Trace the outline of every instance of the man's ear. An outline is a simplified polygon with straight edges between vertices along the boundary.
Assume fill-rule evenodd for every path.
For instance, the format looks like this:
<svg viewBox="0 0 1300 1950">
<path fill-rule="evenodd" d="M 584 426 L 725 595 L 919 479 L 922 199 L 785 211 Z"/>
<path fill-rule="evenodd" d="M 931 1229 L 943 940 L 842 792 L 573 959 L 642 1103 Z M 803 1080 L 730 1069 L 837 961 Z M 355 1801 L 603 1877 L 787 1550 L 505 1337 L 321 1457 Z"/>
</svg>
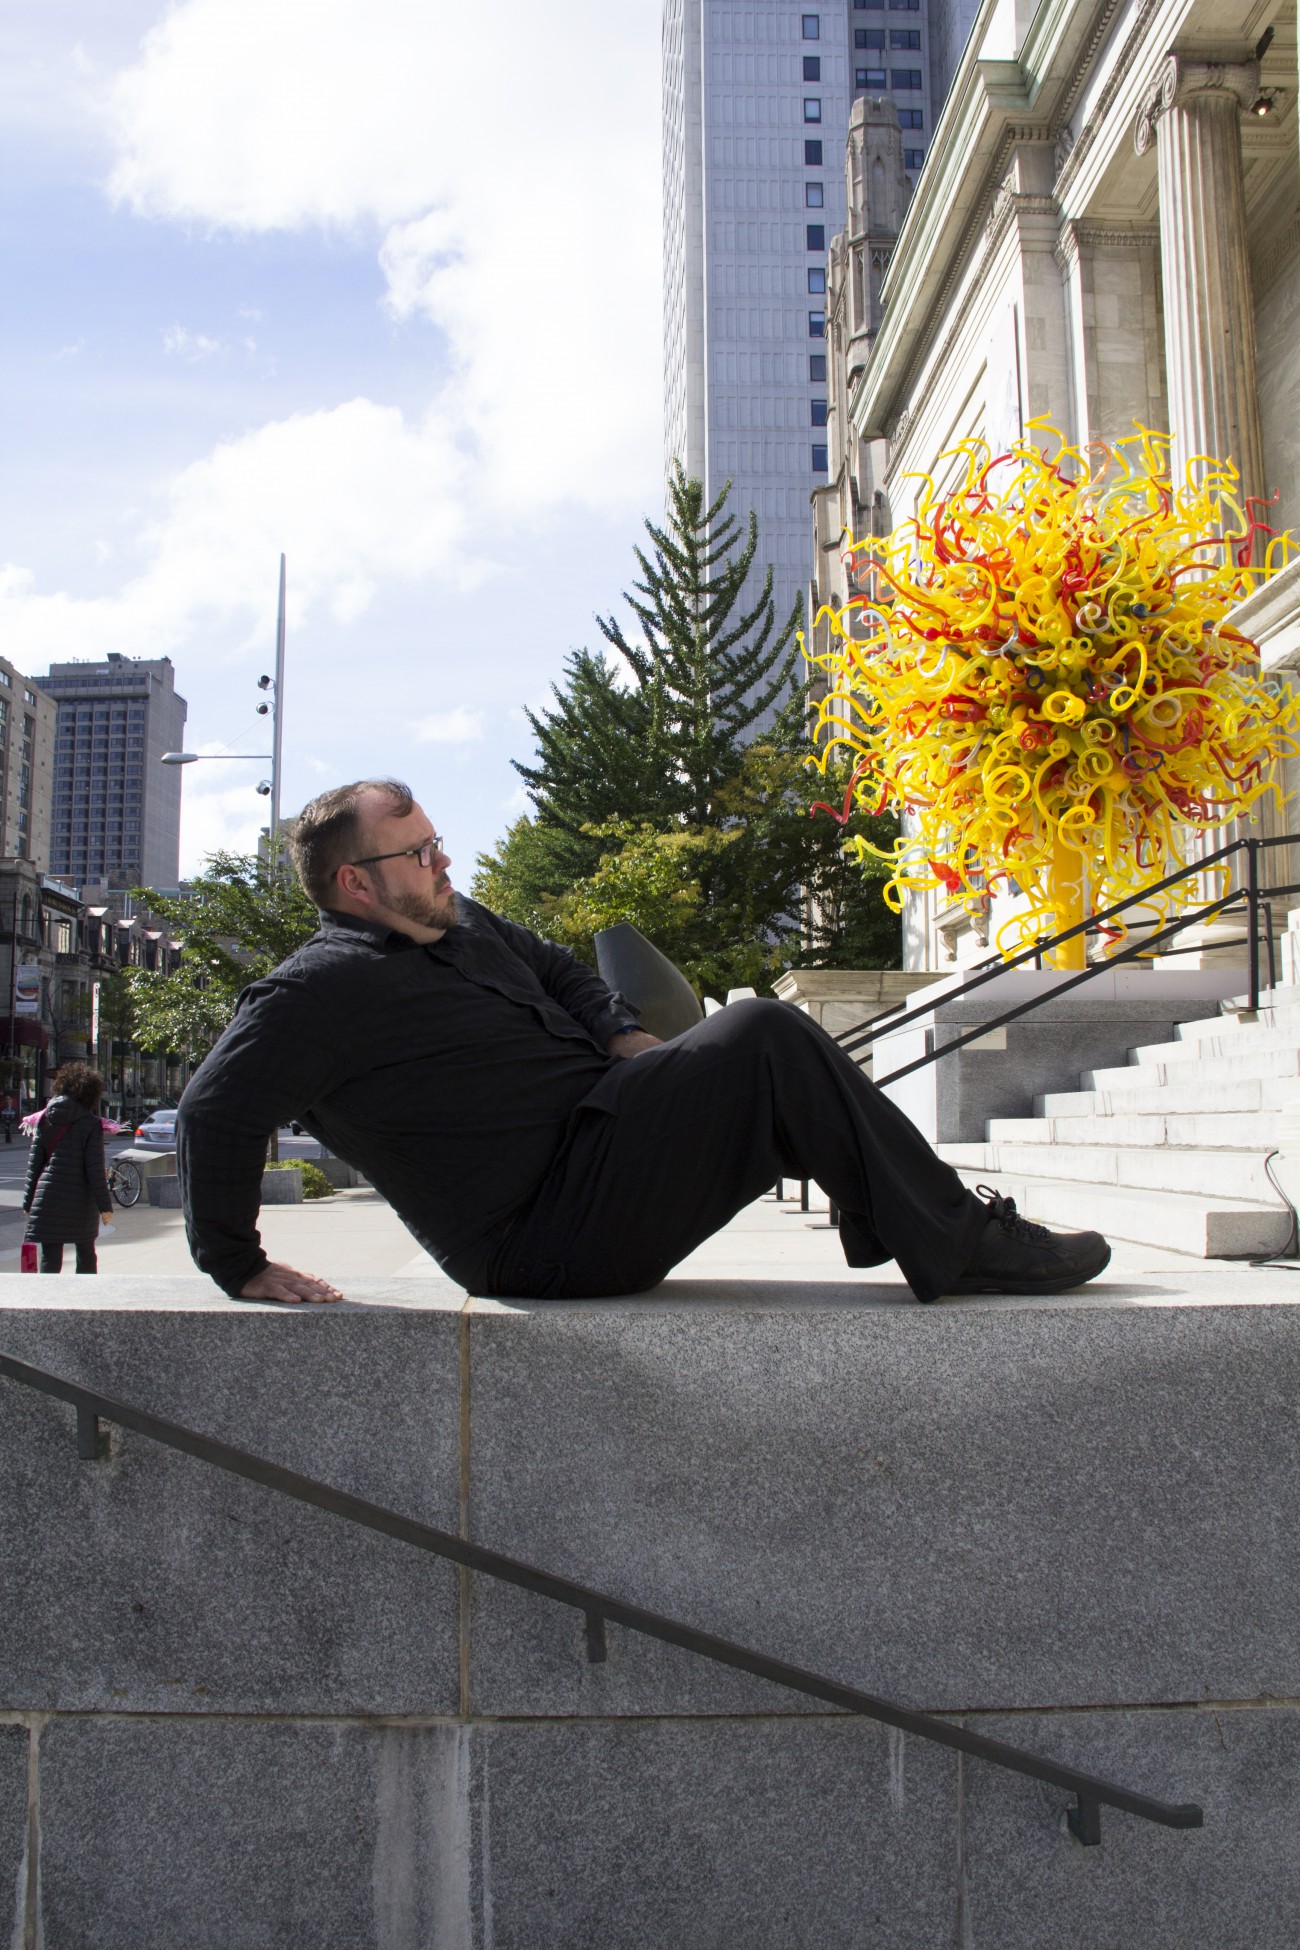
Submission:
<svg viewBox="0 0 1300 1950">
<path fill-rule="evenodd" d="M 361 870 L 351 864 L 344 864 L 336 872 L 336 885 L 340 892 L 350 898 L 369 905 L 373 900 L 373 892 L 366 877 Z"/>
</svg>

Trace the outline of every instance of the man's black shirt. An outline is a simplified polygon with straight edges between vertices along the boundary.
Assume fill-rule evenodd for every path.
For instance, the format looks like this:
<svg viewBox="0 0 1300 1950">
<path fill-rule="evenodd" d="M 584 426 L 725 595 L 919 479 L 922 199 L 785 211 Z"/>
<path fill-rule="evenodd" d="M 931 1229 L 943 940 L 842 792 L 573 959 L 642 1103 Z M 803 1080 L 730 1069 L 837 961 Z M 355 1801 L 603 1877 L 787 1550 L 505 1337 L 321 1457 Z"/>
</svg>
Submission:
<svg viewBox="0 0 1300 1950">
<path fill-rule="evenodd" d="M 438 942 L 422 947 L 406 935 L 335 913 L 322 913 L 320 931 L 274 971 L 242 992 L 231 1024 L 183 1093 L 177 1131 L 178 1161 L 191 1251 L 198 1265 L 233 1295 L 267 1263 L 256 1228 L 267 1137 L 288 1120 L 297 1119 L 332 1152 L 359 1168 L 441 1264 L 471 1266 L 539 1187 L 575 1107 L 611 1068 L 603 1045 L 616 1030 L 635 1023 L 635 1011 L 569 953 L 459 895 L 457 922 Z"/>
</svg>

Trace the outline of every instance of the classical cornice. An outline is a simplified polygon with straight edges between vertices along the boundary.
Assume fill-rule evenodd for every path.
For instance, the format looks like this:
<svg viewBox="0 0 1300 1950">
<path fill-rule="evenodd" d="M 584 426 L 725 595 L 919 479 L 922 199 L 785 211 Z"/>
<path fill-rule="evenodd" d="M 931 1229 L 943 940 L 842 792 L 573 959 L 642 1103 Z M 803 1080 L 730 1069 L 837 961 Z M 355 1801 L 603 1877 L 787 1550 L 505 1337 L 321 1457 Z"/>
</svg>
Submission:
<svg viewBox="0 0 1300 1950">
<path fill-rule="evenodd" d="M 1157 224 L 1116 224 L 1094 223 L 1083 220 L 1067 220 L 1062 225 L 1054 253 L 1057 262 L 1063 270 L 1074 264 L 1084 250 L 1148 249 L 1159 246 L 1159 228 Z"/>
<path fill-rule="evenodd" d="M 1300 558 L 1297 558 L 1231 609 L 1224 621 L 1259 644 L 1263 668 L 1268 669 L 1295 669 L 1300 666 Z"/>
<path fill-rule="evenodd" d="M 1122 47 L 1119 51 L 1087 124 L 1072 140 L 1057 179 L 1056 189 L 1062 202 L 1066 202 L 1074 182 L 1105 124 L 1121 88 L 1127 84 L 1140 57 L 1152 22 L 1164 0 L 1143 0 Z M 1075 92 L 1075 100 L 1087 75 L 1081 72 Z"/>
<path fill-rule="evenodd" d="M 1119 0 L 1099 0 L 1084 14 L 1075 0 L 1043 0 L 1018 60 L 986 60 L 979 56 L 994 19 L 996 0 L 985 0 L 931 142 L 931 155 L 904 223 L 882 293 L 886 309 L 871 359 L 851 402 L 852 419 L 866 434 L 878 434 L 895 415 L 931 349 L 956 288 L 978 249 L 1015 147 L 1026 144 L 1057 144 L 1096 52 L 1112 23 Z"/>
</svg>

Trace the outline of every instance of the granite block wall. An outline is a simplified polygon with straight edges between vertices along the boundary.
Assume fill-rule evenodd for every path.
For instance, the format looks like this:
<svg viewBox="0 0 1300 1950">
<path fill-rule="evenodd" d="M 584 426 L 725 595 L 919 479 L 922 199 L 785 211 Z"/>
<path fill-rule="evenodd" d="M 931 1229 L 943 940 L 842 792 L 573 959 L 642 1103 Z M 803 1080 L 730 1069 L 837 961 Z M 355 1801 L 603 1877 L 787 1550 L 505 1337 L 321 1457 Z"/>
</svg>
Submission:
<svg viewBox="0 0 1300 1950">
<path fill-rule="evenodd" d="M 0 1380 L 0 1876 L 17 1950 L 345 1950 L 566 1950 L 591 1945 L 1012 1950 L 1049 1943 L 1079 1950 L 1257 1950 L 1294 1943 L 1300 1918 L 1300 1728 L 1297 1636 L 1300 1310 L 1280 1272 L 1247 1304 L 1175 1304 L 1149 1280 L 1052 1303 L 976 1301 L 920 1309 L 883 1284 L 819 1305 L 702 1297 L 683 1279 L 638 1302 L 553 1306 L 473 1302 L 440 1281 L 373 1281 L 346 1307 L 301 1313 L 225 1303 L 202 1281 L 99 1281 L 93 1302 L 0 1304 L 0 1349 L 452 1530 L 862 1686 L 1161 1797 L 1204 1804 L 1204 1831 L 1173 1832 L 1104 1810 L 1101 1849 L 1083 1850 L 1064 1831 L 1068 1795 L 611 1629 L 606 1661 L 588 1662 L 580 1615 L 453 1568 L 120 1431 L 93 1463 L 77 1459 L 72 1409 Z"/>
</svg>

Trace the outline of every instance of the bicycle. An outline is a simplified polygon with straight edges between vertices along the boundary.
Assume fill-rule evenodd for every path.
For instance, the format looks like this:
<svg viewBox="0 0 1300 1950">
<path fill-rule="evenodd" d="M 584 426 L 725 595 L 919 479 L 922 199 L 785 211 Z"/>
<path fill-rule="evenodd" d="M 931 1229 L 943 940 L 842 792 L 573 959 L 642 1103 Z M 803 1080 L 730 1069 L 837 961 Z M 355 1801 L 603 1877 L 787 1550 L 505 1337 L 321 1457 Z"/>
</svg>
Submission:
<svg viewBox="0 0 1300 1950">
<path fill-rule="evenodd" d="M 121 1207 L 133 1207 L 141 1196 L 142 1176 L 138 1167 L 128 1160 L 120 1159 L 112 1162 L 108 1167 L 108 1182 L 111 1195 Z"/>
</svg>

